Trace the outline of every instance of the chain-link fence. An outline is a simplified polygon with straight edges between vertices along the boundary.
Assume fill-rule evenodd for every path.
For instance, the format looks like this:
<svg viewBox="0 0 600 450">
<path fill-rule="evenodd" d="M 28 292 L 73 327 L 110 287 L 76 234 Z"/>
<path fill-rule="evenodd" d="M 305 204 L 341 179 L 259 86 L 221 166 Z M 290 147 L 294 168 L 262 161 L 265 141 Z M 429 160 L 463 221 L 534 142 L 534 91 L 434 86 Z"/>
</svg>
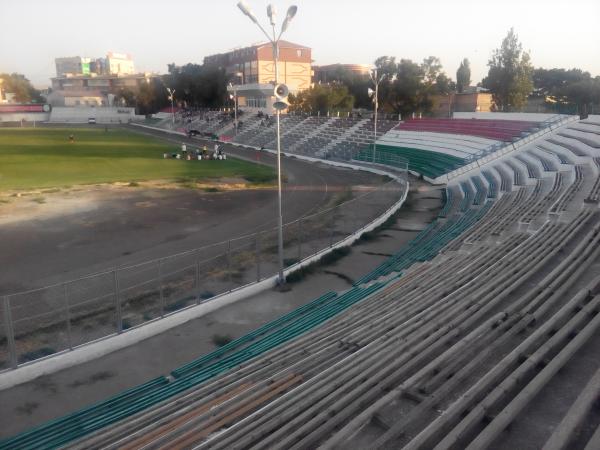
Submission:
<svg viewBox="0 0 600 450">
<path fill-rule="evenodd" d="M 277 228 L 263 231 L 159 259 L 96 274 L 47 287 L 0 297 L 0 370 L 6 369 L 109 336 L 160 318 L 187 307 L 209 301 L 215 297 L 274 275 L 278 269 Z M 288 267 L 324 249 L 331 247 L 362 228 L 387 211 L 401 198 L 405 184 L 394 180 L 378 186 L 356 186 L 334 195 L 330 204 L 315 213 L 284 225 L 284 265 Z"/>
</svg>

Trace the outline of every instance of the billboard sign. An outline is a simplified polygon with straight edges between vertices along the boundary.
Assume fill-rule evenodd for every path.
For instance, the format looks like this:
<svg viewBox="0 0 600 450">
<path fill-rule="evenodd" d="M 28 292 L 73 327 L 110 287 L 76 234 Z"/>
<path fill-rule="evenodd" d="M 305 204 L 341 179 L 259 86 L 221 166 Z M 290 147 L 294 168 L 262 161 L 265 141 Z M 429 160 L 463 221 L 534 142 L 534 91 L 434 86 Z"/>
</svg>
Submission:
<svg viewBox="0 0 600 450">
<path fill-rule="evenodd" d="M 9 104 L 7 105 L 0 105 L 0 113 L 41 113 L 50 112 L 51 108 L 50 104 L 31 104 L 25 105 Z"/>
</svg>

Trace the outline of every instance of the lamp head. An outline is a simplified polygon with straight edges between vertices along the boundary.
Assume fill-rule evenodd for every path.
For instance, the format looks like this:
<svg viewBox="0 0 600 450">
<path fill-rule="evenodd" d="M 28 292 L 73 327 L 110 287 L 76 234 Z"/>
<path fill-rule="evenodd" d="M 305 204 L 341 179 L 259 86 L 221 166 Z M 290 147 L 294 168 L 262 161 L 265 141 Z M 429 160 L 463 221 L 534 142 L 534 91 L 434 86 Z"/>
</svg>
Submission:
<svg viewBox="0 0 600 450">
<path fill-rule="evenodd" d="M 276 9 L 274 5 L 273 4 L 269 4 L 267 8 L 267 14 L 269 18 L 271 26 L 275 26 L 276 20 Z"/>
<path fill-rule="evenodd" d="M 286 15 L 286 17 L 282 25 L 282 28 L 281 33 L 285 32 L 294 16 L 296 15 L 298 7 L 295 5 L 293 5 L 288 8 Z"/>
<path fill-rule="evenodd" d="M 282 100 L 280 100 L 273 103 L 273 108 L 280 111 L 285 110 L 289 106 L 287 102 Z"/>
<path fill-rule="evenodd" d="M 258 23 L 257 19 L 245 1 L 241 0 L 237 3 L 238 8 L 255 23 Z"/>
</svg>

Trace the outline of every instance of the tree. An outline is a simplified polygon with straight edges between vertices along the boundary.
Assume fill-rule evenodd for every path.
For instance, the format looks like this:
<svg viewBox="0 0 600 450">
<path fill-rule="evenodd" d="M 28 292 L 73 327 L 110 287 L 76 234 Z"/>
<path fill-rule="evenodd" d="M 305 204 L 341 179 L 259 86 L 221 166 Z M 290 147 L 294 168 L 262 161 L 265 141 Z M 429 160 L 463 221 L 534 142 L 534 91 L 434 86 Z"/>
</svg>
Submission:
<svg viewBox="0 0 600 450">
<path fill-rule="evenodd" d="M 452 80 L 444 73 L 440 73 L 436 78 L 434 86 L 434 94 L 441 94 L 445 95 L 455 91 L 456 89 L 456 83 Z"/>
<path fill-rule="evenodd" d="M 162 79 L 156 77 L 148 79 L 146 83 L 141 84 L 136 96 L 137 113 L 143 115 L 152 114 L 157 112 L 170 104 L 167 92 Z"/>
<path fill-rule="evenodd" d="M 395 75 L 392 79 L 386 78 L 382 96 L 380 101 L 384 110 L 407 116 L 415 112 L 426 112 L 430 110 L 432 103 L 429 99 L 427 86 L 423 83 L 424 77 L 424 72 L 423 67 L 407 59 L 401 59 L 397 66 Z"/>
<path fill-rule="evenodd" d="M 422 70 L 423 74 L 423 81 L 427 88 L 432 88 L 436 82 L 439 75 L 442 74 L 442 66 L 441 62 L 439 58 L 434 56 L 429 57 L 424 59 L 421 65 Z"/>
<path fill-rule="evenodd" d="M 504 111 L 521 108 L 525 105 L 528 95 L 533 91 L 533 70 L 528 53 L 523 51 L 517 36 L 512 28 L 511 28 L 499 49 L 495 49 L 488 63 L 489 71 L 487 77 L 482 80 L 482 85 L 491 91 L 496 109 Z"/>
<path fill-rule="evenodd" d="M 349 93 L 354 97 L 354 108 L 370 108 L 372 103 L 368 93 L 368 88 L 371 87 L 371 82 L 368 74 L 360 74 L 353 71 L 340 65 L 336 68 L 328 73 L 325 82 L 345 85 L 348 89 Z"/>
<path fill-rule="evenodd" d="M 131 89 L 127 88 L 121 88 L 115 96 L 115 104 L 119 106 L 123 106 L 132 107 L 136 106 L 136 95 Z"/>
<path fill-rule="evenodd" d="M 201 65 L 189 63 L 183 66 L 177 66 L 173 64 L 168 65 L 169 74 L 164 77 L 164 81 L 165 85 L 176 90 L 175 96 L 176 100 L 190 106 L 219 107 L 223 105 L 227 99 L 227 78 L 224 68 L 212 65 Z"/>
<path fill-rule="evenodd" d="M 290 95 L 288 98 L 290 105 L 289 111 L 293 112 L 300 112 L 326 115 L 327 113 L 342 112 L 348 112 L 352 110 L 354 103 L 354 98 L 349 92 L 347 86 L 335 83 L 326 85 L 322 84 L 317 84 L 310 88 L 300 92 L 296 95 Z"/>
<path fill-rule="evenodd" d="M 6 93 L 14 93 L 16 102 L 23 103 L 42 103 L 44 100 L 38 90 L 34 88 L 28 79 L 24 75 L 16 73 L 9 74 L 7 73 L 0 74 L 2 91 Z"/>
<path fill-rule="evenodd" d="M 463 93 L 466 88 L 470 86 L 471 80 L 471 74 L 470 63 L 468 59 L 464 58 L 459 67 L 456 74 L 456 85 L 458 93 Z"/>
</svg>

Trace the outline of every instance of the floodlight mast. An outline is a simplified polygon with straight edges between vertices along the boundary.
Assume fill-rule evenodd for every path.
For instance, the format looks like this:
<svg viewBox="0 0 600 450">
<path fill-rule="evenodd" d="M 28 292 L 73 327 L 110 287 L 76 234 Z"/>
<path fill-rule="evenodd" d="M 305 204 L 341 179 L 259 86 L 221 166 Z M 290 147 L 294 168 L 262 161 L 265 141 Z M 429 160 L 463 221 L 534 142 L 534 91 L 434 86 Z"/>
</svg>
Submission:
<svg viewBox="0 0 600 450">
<path fill-rule="evenodd" d="M 166 87 L 166 88 L 169 93 L 169 98 L 171 101 L 172 122 L 172 128 L 174 131 L 175 126 L 174 109 L 174 96 L 175 90 L 168 87 Z"/>
<path fill-rule="evenodd" d="M 258 21 L 256 17 L 244 0 L 240 0 L 237 4 L 238 8 L 256 24 L 267 38 L 272 45 L 274 66 L 275 86 L 279 85 L 279 74 L 278 65 L 279 49 L 278 44 L 282 35 L 287 29 L 291 21 L 296 14 L 297 10 L 297 6 L 293 5 L 288 8 L 285 18 L 278 36 L 276 36 L 276 10 L 273 4 L 268 5 L 267 12 L 272 30 L 272 38 Z M 279 263 L 277 283 L 281 288 L 285 283 L 283 251 L 283 230 L 282 207 L 282 184 L 281 161 L 281 145 L 280 122 L 280 109 L 276 106 L 277 160 L 278 192 L 278 255 Z"/>
<path fill-rule="evenodd" d="M 234 134 L 237 135 L 238 131 L 238 121 L 237 114 L 238 106 L 237 85 L 230 82 L 229 85 L 233 90 L 234 94 Z M 235 77 L 242 78 L 244 73 L 240 72 L 235 72 Z"/>
<path fill-rule="evenodd" d="M 378 69 L 376 66 L 370 74 L 371 79 L 375 86 L 375 90 L 369 89 L 368 91 L 369 95 L 373 95 L 374 107 L 374 113 L 373 136 L 373 143 L 372 160 L 372 164 L 375 164 L 376 152 L 377 128 L 378 106 L 378 87 L 382 80 L 386 77 L 385 73 L 378 77 Z M 383 61 L 387 63 L 387 59 Z"/>
</svg>

